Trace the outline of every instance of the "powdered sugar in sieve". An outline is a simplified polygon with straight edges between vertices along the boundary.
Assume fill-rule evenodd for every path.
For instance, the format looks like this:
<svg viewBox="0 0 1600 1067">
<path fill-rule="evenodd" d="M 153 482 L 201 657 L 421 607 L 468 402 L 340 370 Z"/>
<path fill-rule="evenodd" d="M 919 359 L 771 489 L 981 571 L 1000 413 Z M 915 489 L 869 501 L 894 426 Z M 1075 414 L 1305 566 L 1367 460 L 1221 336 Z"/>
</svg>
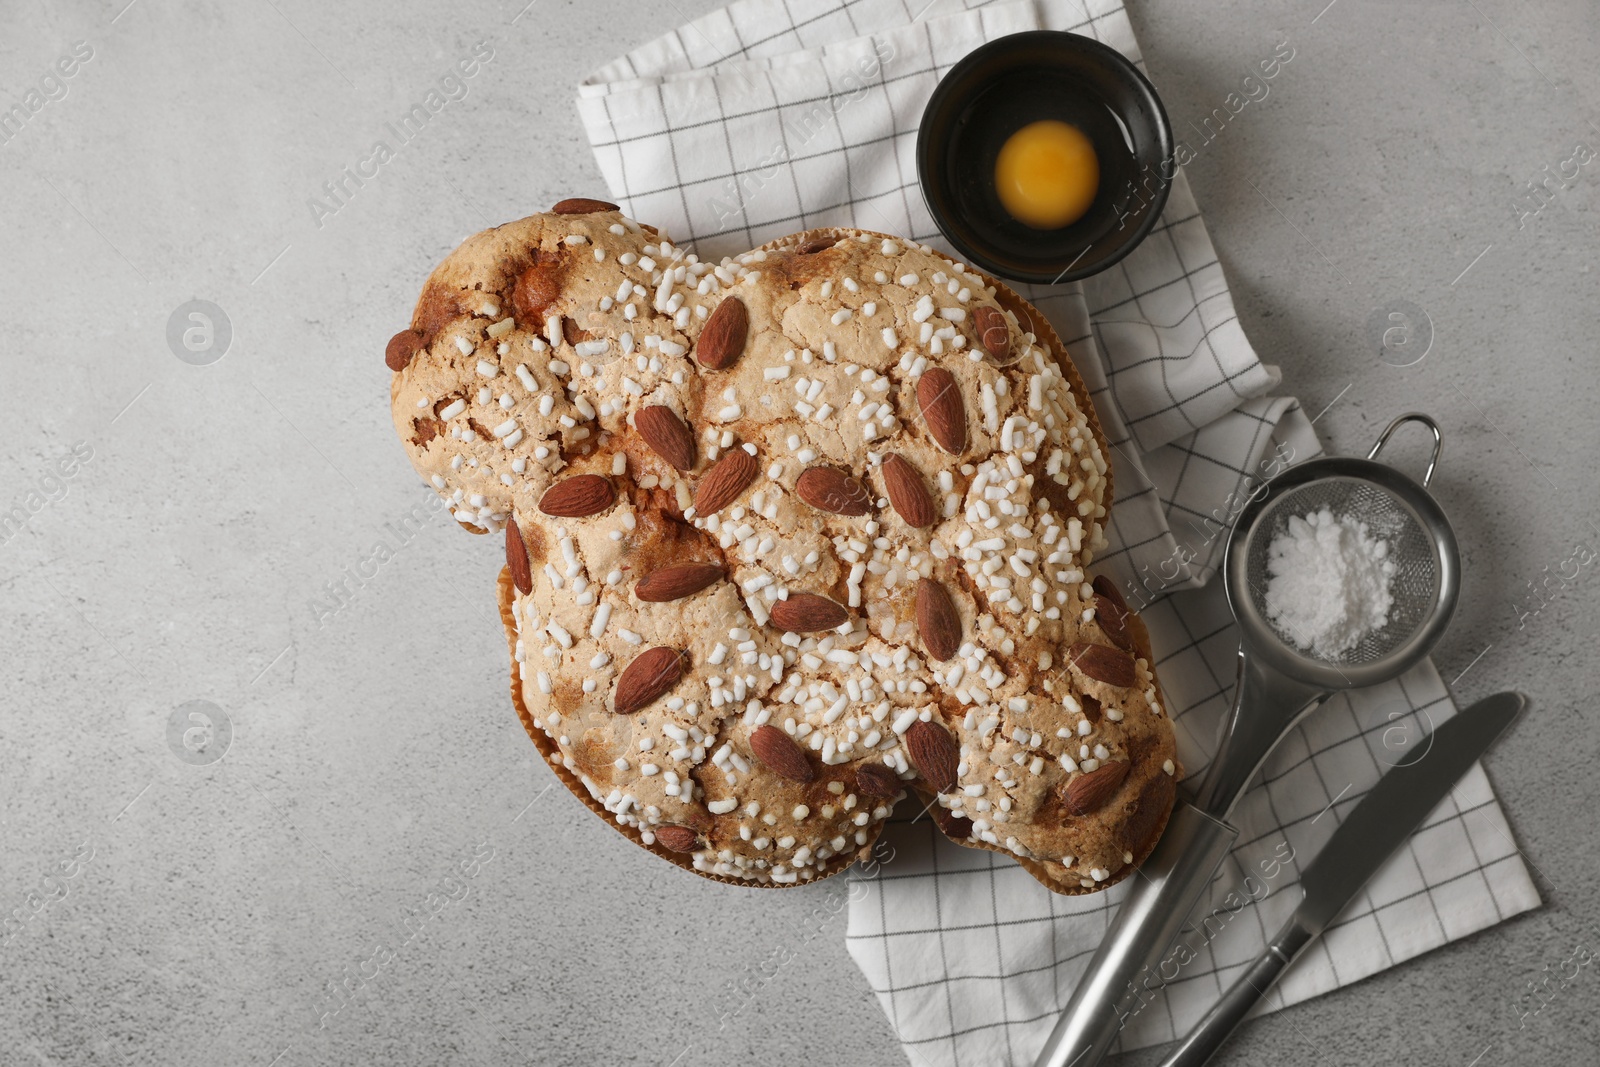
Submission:
<svg viewBox="0 0 1600 1067">
<path fill-rule="evenodd" d="M 1390 584 L 1396 570 L 1386 539 L 1370 535 L 1367 524 L 1351 514 L 1334 514 L 1329 508 L 1289 516 L 1285 529 L 1275 536 L 1269 546 L 1267 567 L 1270 577 L 1266 593 L 1267 616 L 1281 636 L 1325 659 L 1334 659 L 1354 648 L 1367 633 L 1385 626 L 1392 603 Z"/>
<path fill-rule="evenodd" d="M 1277 495 L 1256 525 L 1247 550 L 1250 594 L 1257 610 L 1279 639 L 1309 657 L 1328 664 L 1370 663 L 1408 641 L 1431 616 L 1438 601 L 1442 577 L 1436 546 L 1426 526 L 1401 497 L 1367 480 L 1336 476 L 1312 481 Z M 1313 526 L 1306 517 L 1328 515 Z"/>
</svg>

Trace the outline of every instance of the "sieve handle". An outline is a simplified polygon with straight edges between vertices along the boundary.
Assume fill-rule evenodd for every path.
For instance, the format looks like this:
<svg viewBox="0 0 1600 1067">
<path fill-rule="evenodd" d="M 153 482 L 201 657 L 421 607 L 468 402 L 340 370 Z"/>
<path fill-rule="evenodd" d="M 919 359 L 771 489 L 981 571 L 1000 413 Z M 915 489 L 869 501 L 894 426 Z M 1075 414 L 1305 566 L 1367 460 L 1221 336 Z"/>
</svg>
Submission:
<svg viewBox="0 0 1600 1067">
<path fill-rule="evenodd" d="M 1124 1028 L 1175 975 L 1168 952 L 1239 833 L 1234 827 L 1180 801 L 1154 851 L 1137 870 L 1122 905 L 1035 1062 L 1035 1067 L 1092 1067 L 1102 1061 Z"/>
<path fill-rule="evenodd" d="M 1428 486 L 1435 471 L 1442 449 L 1442 434 L 1439 426 L 1433 418 L 1421 412 L 1409 412 L 1397 417 L 1385 428 L 1367 456 L 1369 460 L 1376 458 L 1385 446 L 1393 432 L 1400 426 L 1408 422 L 1417 422 L 1426 425 L 1430 430 L 1434 440 L 1432 454 L 1421 483 L 1424 487 Z"/>
<path fill-rule="evenodd" d="M 1195 806 L 1217 818 L 1226 820 L 1261 766 L 1286 733 L 1326 697 L 1328 692 L 1286 677 L 1241 645 L 1237 662 L 1238 671 L 1233 706 L 1224 724 L 1222 739 L 1195 797 Z"/>
<path fill-rule="evenodd" d="M 1109 1051 L 1123 1027 L 1168 980 L 1168 952 L 1239 833 L 1225 819 L 1268 754 L 1288 730 L 1327 695 L 1276 673 L 1241 648 L 1235 700 L 1225 737 L 1194 804 L 1179 804 L 1155 849 L 1136 872 L 1130 890 L 1035 1063 L 1035 1067 L 1095 1067 Z"/>
</svg>

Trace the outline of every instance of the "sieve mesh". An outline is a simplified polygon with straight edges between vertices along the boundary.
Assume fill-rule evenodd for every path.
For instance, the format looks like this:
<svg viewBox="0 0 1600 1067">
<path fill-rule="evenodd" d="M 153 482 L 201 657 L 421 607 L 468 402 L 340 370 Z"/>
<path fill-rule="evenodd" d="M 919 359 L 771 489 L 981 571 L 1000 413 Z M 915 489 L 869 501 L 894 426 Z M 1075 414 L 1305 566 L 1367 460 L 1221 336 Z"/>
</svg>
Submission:
<svg viewBox="0 0 1600 1067">
<path fill-rule="evenodd" d="M 1406 643 L 1431 618 L 1439 597 L 1441 577 L 1434 542 L 1421 521 L 1398 496 L 1366 480 L 1332 476 L 1291 489 L 1271 502 L 1251 530 L 1247 551 L 1247 578 L 1254 607 L 1263 620 L 1270 620 L 1265 596 L 1269 581 L 1268 561 L 1271 542 L 1286 531 L 1289 518 L 1328 508 L 1337 516 L 1348 514 L 1367 524 L 1370 535 L 1388 542 L 1389 557 L 1397 568 L 1390 584 L 1392 604 L 1386 625 L 1365 635 L 1358 645 L 1332 660 L 1284 639 L 1284 644 L 1299 656 L 1329 664 L 1366 665 L 1382 659 Z"/>
</svg>

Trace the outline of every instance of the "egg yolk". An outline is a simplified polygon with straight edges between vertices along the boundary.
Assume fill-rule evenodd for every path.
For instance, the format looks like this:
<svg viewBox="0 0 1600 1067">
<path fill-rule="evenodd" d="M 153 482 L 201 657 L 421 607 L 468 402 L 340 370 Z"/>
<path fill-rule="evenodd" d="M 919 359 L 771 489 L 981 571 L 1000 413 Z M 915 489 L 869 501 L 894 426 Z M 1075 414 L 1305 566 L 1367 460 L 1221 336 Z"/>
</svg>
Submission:
<svg viewBox="0 0 1600 1067">
<path fill-rule="evenodd" d="M 1000 150 L 995 167 L 995 182 L 999 199 L 1009 214 L 1024 224 L 1037 229 L 1057 229 L 1080 219 L 1094 201 L 1099 181 L 1099 165 L 1090 140 L 1078 128 L 1057 120 L 1040 120 L 1020 128 L 1008 138 Z"/>
</svg>

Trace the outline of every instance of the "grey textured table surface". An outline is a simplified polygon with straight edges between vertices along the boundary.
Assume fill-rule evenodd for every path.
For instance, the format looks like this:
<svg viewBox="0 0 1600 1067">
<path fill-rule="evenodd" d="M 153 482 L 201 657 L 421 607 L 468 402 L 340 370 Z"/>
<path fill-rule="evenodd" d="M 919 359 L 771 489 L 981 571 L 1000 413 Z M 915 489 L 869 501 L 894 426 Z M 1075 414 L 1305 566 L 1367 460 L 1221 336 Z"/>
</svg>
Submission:
<svg viewBox="0 0 1600 1067">
<path fill-rule="evenodd" d="M 5 417 L 0 418 L 0 510 L 23 515 L 0 535 L 4 688 L 0 750 L 0 1062 L 7 1064 L 602 1064 L 899 1063 L 904 1057 L 843 945 L 844 920 L 812 892 L 744 893 L 685 876 L 627 846 L 552 782 L 507 706 L 505 652 L 490 593 L 500 554 L 433 510 L 392 437 L 380 348 L 406 317 L 425 271 L 464 235 L 576 193 L 604 193 L 571 103 L 575 81 L 603 61 L 713 7 L 715 0 L 315 4 L 304 0 L 0 3 L 0 107 L 40 92 L 0 147 Z M 1380 976 L 1244 1028 L 1228 1063 L 1580 1064 L 1600 1061 L 1600 969 L 1574 963 L 1599 947 L 1595 569 L 1577 546 L 1597 546 L 1596 165 L 1574 165 L 1540 211 L 1526 188 L 1600 140 L 1600 37 L 1590 4 L 1430 3 L 1147 0 L 1132 6 L 1150 69 L 1178 126 L 1206 115 L 1285 37 L 1295 60 L 1187 166 L 1250 335 L 1337 450 L 1363 449 L 1392 414 L 1419 407 L 1439 416 L 1449 440 L 1437 492 L 1455 520 L 1467 562 L 1463 608 L 1435 657 L 1462 699 L 1520 686 L 1534 709 L 1487 763 L 1548 906 Z M 446 110 L 334 213 L 317 220 L 306 204 L 480 40 L 494 53 Z M 1404 301 L 1425 311 L 1435 332 L 1426 358 L 1404 369 L 1384 364 L 1364 340 L 1370 315 Z M 225 357 L 205 367 L 178 360 L 166 339 L 171 315 L 192 298 L 213 302 L 232 325 Z M 782 947 L 795 957 L 746 1001 L 727 992 Z M 183 762 L 205 714 L 220 762 Z M 341 1010 L 325 989 L 343 981 L 359 992 Z"/>
</svg>

